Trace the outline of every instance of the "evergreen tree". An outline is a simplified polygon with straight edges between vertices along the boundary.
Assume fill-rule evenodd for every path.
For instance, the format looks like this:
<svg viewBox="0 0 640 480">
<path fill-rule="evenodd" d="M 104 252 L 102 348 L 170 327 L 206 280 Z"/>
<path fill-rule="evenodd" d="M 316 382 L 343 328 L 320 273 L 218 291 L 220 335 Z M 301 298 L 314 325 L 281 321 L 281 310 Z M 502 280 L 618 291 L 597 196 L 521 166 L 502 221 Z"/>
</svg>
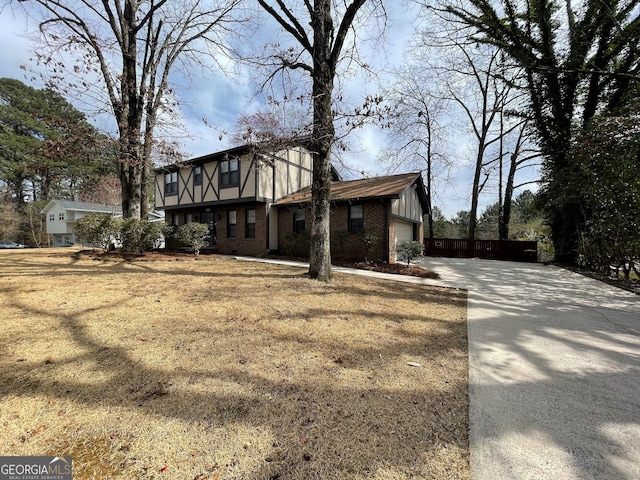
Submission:
<svg viewBox="0 0 640 480">
<path fill-rule="evenodd" d="M 90 179 L 105 175 L 114 169 L 113 157 L 109 155 L 108 140 L 86 121 L 85 116 L 62 97 L 49 89 L 37 90 L 14 79 L 2 78 L 0 82 L 0 165 L 0 179 L 9 186 L 12 196 L 20 208 L 24 207 L 26 200 L 46 200 L 52 198 L 75 198 L 82 185 Z"/>
</svg>

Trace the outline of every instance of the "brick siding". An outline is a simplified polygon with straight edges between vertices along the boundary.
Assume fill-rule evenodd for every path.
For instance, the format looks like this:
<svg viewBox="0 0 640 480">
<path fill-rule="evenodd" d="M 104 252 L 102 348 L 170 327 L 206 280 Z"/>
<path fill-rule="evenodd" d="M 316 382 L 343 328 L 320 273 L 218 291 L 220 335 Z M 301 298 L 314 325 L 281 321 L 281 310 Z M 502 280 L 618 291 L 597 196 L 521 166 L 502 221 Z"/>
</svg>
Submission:
<svg viewBox="0 0 640 480">
<path fill-rule="evenodd" d="M 212 247 L 220 253 L 260 256 L 267 253 L 267 234 L 266 205 L 262 203 L 251 203 L 253 204 L 233 205 L 211 208 L 216 218 L 216 245 Z M 177 213 L 179 217 L 179 225 L 185 224 L 187 214 L 191 214 L 193 222 L 201 222 L 203 217 L 204 209 L 185 209 L 168 213 L 167 219 L 170 221 L 172 213 Z M 255 238 L 245 238 L 245 225 L 246 213 L 247 209 L 255 209 Z M 236 238 L 227 238 L 227 231 L 228 211 L 236 210 Z"/>
<path fill-rule="evenodd" d="M 217 223 L 217 241 L 216 248 L 221 253 L 231 253 L 245 255 L 252 255 L 256 256 L 266 254 L 267 250 L 266 240 L 267 236 L 266 208 L 265 204 L 253 204 L 255 205 L 232 206 L 216 209 L 220 214 L 220 219 Z M 246 238 L 245 232 L 246 228 L 246 210 L 255 208 L 255 238 Z M 227 238 L 227 222 L 228 218 L 227 211 L 236 210 L 236 234 L 235 238 Z"/>
<path fill-rule="evenodd" d="M 331 240 L 331 249 L 332 259 L 339 260 L 364 261 L 366 250 L 359 234 L 346 233 L 342 243 L 339 238 L 338 232 L 348 232 L 349 204 L 345 203 L 333 204 L 331 211 L 330 228 L 332 233 Z M 384 216 L 384 209 L 389 213 L 389 206 L 379 201 L 363 203 L 364 228 L 372 232 L 378 237 L 367 256 L 369 261 L 388 261 L 384 256 L 385 227 Z M 301 254 L 308 255 L 308 249 L 304 253 L 305 242 L 309 240 L 300 235 L 298 243 L 294 243 L 293 224 L 293 209 L 282 207 L 279 209 L 278 224 L 278 240 L 281 254 Z M 307 207 L 305 218 L 305 226 L 307 238 L 311 228 L 311 216 L 310 207 Z"/>
<path fill-rule="evenodd" d="M 216 218 L 216 227 L 217 241 L 214 247 L 219 253 L 259 256 L 267 253 L 267 221 L 266 214 L 267 208 L 264 202 L 211 208 Z M 377 239 L 367 256 L 367 260 L 379 262 L 395 261 L 394 243 L 395 233 L 395 220 L 390 213 L 390 206 L 380 201 L 363 202 L 364 228 L 374 233 Z M 330 225 L 331 231 L 331 252 L 333 260 L 364 261 L 366 250 L 359 234 L 348 233 L 349 203 L 332 204 Z M 311 207 L 305 208 L 305 233 L 298 235 L 293 234 L 293 209 L 286 207 L 280 207 L 278 213 L 278 237 L 279 253 L 308 257 L 311 226 Z M 256 213 L 255 238 L 245 238 L 245 211 L 254 208 Z M 167 221 L 171 220 L 171 214 L 178 213 L 180 225 L 184 224 L 187 213 L 192 214 L 193 221 L 202 221 L 203 209 L 188 209 L 168 212 Z M 227 213 L 231 210 L 236 210 L 236 238 L 227 238 Z M 384 240 L 388 241 L 387 250 L 390 258 L 385 258 Z M 388 235 L 385 231 L 385 209 L 387 209 Z M 422 226 L 420 226 L 418 238 L 422 238 Z M 338 232 L 347 232 L 341 239 Z"/>
</svg>

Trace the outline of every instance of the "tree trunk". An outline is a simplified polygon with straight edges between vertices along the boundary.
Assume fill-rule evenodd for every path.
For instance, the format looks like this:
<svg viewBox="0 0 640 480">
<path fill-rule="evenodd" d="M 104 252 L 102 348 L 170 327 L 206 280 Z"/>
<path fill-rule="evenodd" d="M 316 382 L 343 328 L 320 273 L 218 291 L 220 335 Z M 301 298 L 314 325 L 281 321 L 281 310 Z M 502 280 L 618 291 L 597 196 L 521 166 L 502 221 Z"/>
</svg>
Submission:
<svg viewBox="0 0 640 480">
<path fill-rule="evenodd" d="M 335 135 L 333 122 L 332 101 L 333 81 L 335 73 L 334 67 L 331 63 L 332 45 L 334 30 L 332 21 L 330 0 L 317 0 L 314 5 L 313 85 L 312 89 L 314 117 L 312 145 L 313 155 L 312 204 L 312 226 L 310 248 L 310 259 L 309 276 L 314 279 L 326 281 L 331 279 L 330 226 L 330 200 L 331 178 L 330 169 L 331 149 Z"/>
<path fill-rule="evenodd" d="M 122 47 L 123 75 L 121 81 L 123 107 L 120 117 L 119 132 L 121 140 L 121 167 L 120 178 L 122 186 L 123 200 L 122 209 L 124 218 L 141 218 L 141 203 L 143 196 L 142 172 L 144 168 L 144 160 L 140 139 L 140 135 L 142 124 L 142 107 L 143 99 L 138 91 L 137 78 L 137 62 L 136 23 L 137 5 L 131 0 L 125 2 L 123 29 L 122 36 L 124 43 Z"/>
<path fill-rule="evenodd" d="M 502 214 L 499 220 L 499 240 L 508 240 L 509 234 L 509 228 L 510 218 L 513 196 L 515 177 L 517 166 L 517 159 L 515 153 L 512 157 L 506 184 L 505 189 L 502 208 Z"/>
<path fill-rule="evenodd" d="M 313 166 L 312 207 L 311 205 L 312 223 L 310 250 L 310 257 L 309 276 L 314 279 L 323 280 L 330 280 L 331 274 L 330 231 L 330 153 L 314 153 Z"/>
<path fill-rule="evenodd" d="M 575 264 L 577 257 L 579 232 L 582 231 L 585 221 L 584 209 L 578 198 L 569 194 L 566 187 L 566 179 L 570 169 L 566 167 L 567 157 L 566 152 L 560 151 L 554 155 L 548 155 L 547 160 L 549 167 L 549 179 L 545 193 L 547 213 L 552 232 L 556 260 L 562 263 Z"/>
<path fill-rule="evenodd" d="M 428 238 L 434 238 L 433 223 L 432 189 L 432 153 L 431 148 L 432 142 L 431 119 L 429 115 L 426 125 L 428 138 L 427 149 L 427 180 L 426 184 L 428 208 Z"/>
<path fill-rule="evenodd" d="M 150 169 L 148 157 L 145 157 L 143 165 L 141 166 L 140 179 L 140 185 L 139 218 L 142 220 L 147 220 L 149 211 L 150 199 L 150 184 L 149 186 L 150 178 Z"/>
<path fill-rule="evenodd" d="M 122 195 L 122 210 L 124 218 L 141 218 L 141 182 L 140 167 L 134 164 L 128 164 L 122 163 L 120 170 L 120 179 Z"/>
<path fill-rule="evenodd" d="M 16 204 L 19 210 L 22 210 L 25 206 L 26 203 L 25 200 L 24 183 L 26 179 L 24 177 L 20 177 L 16 180 L 9 182 L 13 184 L 13 188 L 15 195 Z"/>
<path fill-rule="evenodd" d="M 483 150 L 478 152 L 472 190 L 472 200 L 469 218 L 468 240 L 474 240 L 476 235 L 478 202 L 480 191 L 480 177 L 482 170 L 483 156 Z M 469 242 L 470 247 L 473 242 Z"/>
</svg>

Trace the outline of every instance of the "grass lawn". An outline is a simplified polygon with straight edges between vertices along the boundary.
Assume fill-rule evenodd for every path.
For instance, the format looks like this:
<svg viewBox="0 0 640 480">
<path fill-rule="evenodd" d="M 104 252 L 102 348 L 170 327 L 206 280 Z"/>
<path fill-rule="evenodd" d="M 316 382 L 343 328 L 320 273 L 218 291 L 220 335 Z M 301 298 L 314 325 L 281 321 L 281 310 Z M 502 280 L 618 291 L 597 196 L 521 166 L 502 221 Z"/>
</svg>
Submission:
<svg viewBox="0 0 640 480">
<path fill-rule="evenodd" d="M 469 478 L 466 293 L 342 274 L 327 284 L 306 279 L 302 269 L 206 257 L 179 261 L 106 261 L 74 256 L 69 248 L 0 252 L 0 455 L 72 455 L 75 480 L 97 478 L 215 480 Z"/>
</svg>

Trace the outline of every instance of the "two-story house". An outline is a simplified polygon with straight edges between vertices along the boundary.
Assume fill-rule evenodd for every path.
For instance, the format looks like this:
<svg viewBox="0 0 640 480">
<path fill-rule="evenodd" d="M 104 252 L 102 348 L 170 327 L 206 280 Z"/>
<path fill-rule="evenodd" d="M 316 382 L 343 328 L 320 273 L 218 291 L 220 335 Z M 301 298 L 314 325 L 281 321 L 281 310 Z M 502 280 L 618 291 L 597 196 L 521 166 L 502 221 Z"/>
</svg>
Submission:
<svg viewBox="0 0 640 480">
<path fill-rule="evenodd" d="M 242 146 L 156 169 L 155 207 L 165 211 L 165 220 L 170 224 L 177 226 L 190 222 L 199 222 L 209 225 L 209 246 L 222 253 L 253 255 L 281 252 L 287 237 L 310 230 L 310 188 L 312 177 L 312 155 L 305 147 L 298 146 L 273 152 Z M 375 230 L 378 239 L 373 259 L 393 262 L 395 245 L 400 238 L 422 240 L 422 216 L 427 204 L 421 175 L 417 173 L 347 182 L 343 182 L 334 170 L 332 189 L 333 204 L 331 229 L 354 236 L 364 229 Z"/>
<path fill-rule="evenodd" d="M 42 211 L 46 218 L 47 222 L 47 233 L 52 235 L 53 242 L 53 246 L 57 247 L 64 246 L 72 246 L 76 241 L 74 230 L 74 226 L 76 221 L 91 213 L 101 213 L 116 216 L 122 216 L 121 206 L 117 205 L 96 204 L 69 200 L 51 200 Z"/>
<path fill-rule="evenodd" d="M 76 237 L 74 231 L 75 223 L 80 219 L 89 214 L 94 213 L 106 214 L 116 217 L 122 217 L 122 210 L 120 205 L 99 204 L 68 200 L 51 200 L 41 212 L 46 218 L 47 233 L 51 235 L 53 240 L 52 245 L 56 247 L 70 246 L 76 243 Z M 163 221 L 164 217 L 161 212 L 155 211 L 151 211 L 148 215 L 148 220 L 152 222 Z"/>
</svg>

